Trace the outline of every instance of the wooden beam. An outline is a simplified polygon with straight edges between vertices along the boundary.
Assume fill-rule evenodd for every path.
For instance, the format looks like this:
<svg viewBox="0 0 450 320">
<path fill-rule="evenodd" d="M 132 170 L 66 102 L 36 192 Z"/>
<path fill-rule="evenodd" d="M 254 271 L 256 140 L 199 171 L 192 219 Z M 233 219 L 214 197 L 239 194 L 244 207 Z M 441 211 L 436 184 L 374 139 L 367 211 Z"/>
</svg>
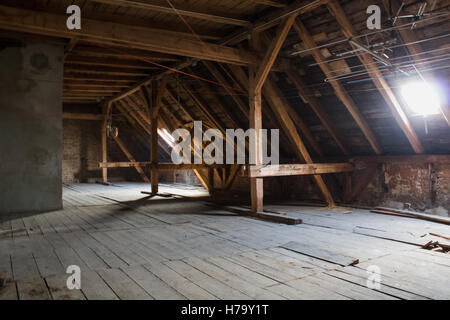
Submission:
<svg viewBox="0 0 450 320">
<path fill-rule="evenodd" d="M 269 46 L 263 59 L 259 65 L 258 71 L 255 76 L 255 91 L 260 92 L 265 81 L 287 36 L 298 14 L 292 14 L 286 18 L 278 28 L 276 35 Z"/>
<path fill-rule="evenodd" d="M 352 163 L 335 163 L 325 164 L 320 163 L 316 164 L 293 164 L 271 165 L 248 166 L 245 175 L 246 173 L 249 177 L 256 178 L 280 176 L 312 175 L 334 173 L 350 172 L 354 169 Z"/>
<path fill-rule="evenodd" d="M 178 57 L 171 55 L 143 50 L 134 49 L 130 48 L 116 47 L 107 47 L 109 48 L 93 46 L 85 45 L 77 45 L 71 52 L 71 56 L 95 57 L 102 58 L 116 58 L 125 59 L 144 60 L 149 59 L 152 61 L 177 61 L 180 59 Z"/>
<path fill-rule="evenodd" d="M 314 96 L 313 92 L 309 89 L 304 81 L 294 69 L 288 69 L 286 72 L 289 78 L 297 89 L 299 93 L 315 113 L 323 125 L 339 147 L 345 155 L 350 155 L 350 152 L 347 146 L 342 137 L 338 132 L 334 124 L 331 120 L 324 108 L 318 99 Z"/>
<path fill-rule="evenodd" d="M 257 90 L 257 79 L 256 70 L 253 66 L 249 66 L 249 102 L 250 106 L 249 117 L 249 128 L 254 129 L 255 131 L 255 142 L 248 151 L 253 154 L 255 158 L 255 165 L 263 165 L 262 144 L 262 138 L 261 134 L 262 128 L 262 107 L 261 90 Z M 251 204 L 251 210 L 253 214 L 263 213 L 263 178 L 250 178 Z M 254 34 L 251 41 L 251 46 L 256 48 L 256 34 Z"/>
<path fill-rule="evenodd" d="M 117 144 L 122 151 L 129 160 L 130 162 L 134 162 L 136 161 L 134 158 L 125 146 L 123 142 L 120 138 L 116 137 L 114 137 L 114 139 Z M 149 183 L 150 181 L 140 166 L 134 166 L 134 167 L 143 180 L 145 182 Z M 104 169 L 108 167 L 102 167 Z"/>
<path fill-rule="evenodd" d="M 161 83 L 157 80 L 152 81 L 151 94 L 151 103 L 149 107 L 149 111 L 151 118 L 151 161 L 153 165 L 157 165 L 159 160 L 158 157 L 158 129 L 159 113 L 162 97 L 161 91 L 166 89 L 161 87 Z M 159 185 L 159 179 L 158 168 L 152 165 L 151 172 L 151 191 L 154 196 L 158 193 Z"/>
<path fill-rule="evenodd" d="M 125 168 L 130 167 L 139 167 L 156 168 L 159 170 L 183 170 L 206 169 L 210 168 L 217 169 L 227 168 L 227 165 L 221 164 L 215 164 L 211 165 L 205 164 L 184 164 L 164 163 L 152 164 L 152 161 L 145 161 L 141 162 L 135 161 L 131 161 L 129 162 L 112 162 L 102 163 L 104 162 L 99 163 L 99 168 L 116 168 L 121 167 Z"/>
<path fill-rule="evenodd" d="M 415 153 L 422 154 L 425 152 L 423 147 L 419 139 L 406 114 L 386 80 L 383 77 L 383 75 L 376 65 L 374 58 L 369 54 L 361 51 L 358 56 L 362 64 L 365 66 L 366 70 L 369 70 L 373 76 L 372 78 L 375 85 L 386 102 L 398 124 L 408 139 Z M 329 8 L 336 18 L 345 36 L 349 38 L 352 38 L 358 35 L 338 1 L 332 0 L 328 4 Z M 356 46 L 352 45 L 355 50 Z"/>
<path fill-rule="evenodd" d="M 276 0 L 250 0 L 250 1 L 255 3 L 264 5 L 269 6 L 281 8 L 286 7 L 286 3 L 284 1 Z"/>
<path fill-rule="evenodd" d="M 157 68 L 154 65 L 147 62 L 137 61 L 132 59 L 114 58 L 96 57 L 84 56 L 80 56 L 71 54 L 66 58 L 65 63 L 70 64 L 92 66 L 97 66 L 121 68 L 139 69 L 148 70 L 153 70 Z"/>
<path fill-rule="evenodd" d="M 112 107 L 112 103 L 107 103 L 103 106 L 104 110 L 104 113 L 101 130 L 102 144 L 102 160 L 103 162 L 107 162 L 107 126 L 108 115 L 110 114 Z M 103 183 L 107 183 L 108 178 L 107 169 L 108 168 L 103 168 L 102 171 L 102 177 Z"/>
<path fill-rule="evenodd" d="M 337 96 L 347 109 L 362 131 L 367 140 L 376 154 L 382 154 L 383 152 L 382 148 L 375 136 L 375 135 L 352 99 L 348 94 L 341 84 L 335 81 L 330 82 Z M 300 38 L 303 42 L 306 48 L 314 48 L 317 46 L 309 32 L 300 20 L 297 20 L 294 24 L 294 28 Z M 331 77 L 333 74 L 329 66 L 325 63 L 326 59 L 322 54 L 319 49 L 313 49 L 311 52 L 316 62 L 320 63 L 320 67 L 327 77 Z"/>
<path fill-rule="evenodd" d="M 213 14 L 204 12 L 196 12 L 182 8 L 177 2 L 176 7 L 176 12 L 171 6 L 165 6 L 157 5 L 135 1 L 117 0 L 90 0 L 95 2 L 128 8 L 132 8 L 139 9 L 149 10 L 162 13 L 175 15 L 180 14 L 184 16 L 211 22 L 223 24 L 240 26 L 247 27 L 251 25 L 251 23 L 247 21 L 240 19 L 225 17 Z"/>
<path fill-rule="evenodd" d="M 4 29 L 31 33 L 48 35 L 58 37 L 69 37 L 67 38 L 79 37 L 87 41 L 108 44 L 120 43 L 135 48 L 190 57 L 236 64 L 246 65 L 250 63 L 254 60 L 248 52 L 244 52 L 230 47 L 208 43 L 184 36 L 165 30 L 146 28 L 84 18 L 83 21 L 83 28 L 79 30 L 68 30 L 66 26 L 67 15 L 63 15 L 29 10 L 4 6 L 0 6 L 0 27 Z"/>
<path fill-rule="evenodd" d="M 100 114 L 93 114 L 81 113 L 77 113 L 63 112 L 62 117 L 63 119 L 82 120 L 92 120 L 97 121 L 104 120 L 105 116 L 106 115 Z"/>
</svg>

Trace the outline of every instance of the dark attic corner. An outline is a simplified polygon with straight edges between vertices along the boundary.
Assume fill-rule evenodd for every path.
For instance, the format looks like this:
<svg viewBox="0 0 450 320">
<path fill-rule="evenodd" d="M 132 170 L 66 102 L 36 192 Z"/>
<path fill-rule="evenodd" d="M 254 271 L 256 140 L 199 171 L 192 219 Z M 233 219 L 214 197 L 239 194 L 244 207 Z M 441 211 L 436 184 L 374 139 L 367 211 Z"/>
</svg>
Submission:
<svg viewBox="0 0 450 320">
<path fill-rule="evenodd" d="M 450 298 L 448 282 L 450 250 L 450 143 L 449 70 L 450 1 L 441 0 L 195 0 L 2 0 L 0 4 L 0 301 L 9 300 L 198 300 L 199 304 L 182 303 L 165 310 L 174 318 L 201 316 L 212 318 L 246 315 L 276 318 L 284 305 L 273 300 L 446 300 Z M 266 300 L 229 305 L 218 300 Z M 212 304 L 200 306 L 202 300 L 213 300 Z"/>
</svg>

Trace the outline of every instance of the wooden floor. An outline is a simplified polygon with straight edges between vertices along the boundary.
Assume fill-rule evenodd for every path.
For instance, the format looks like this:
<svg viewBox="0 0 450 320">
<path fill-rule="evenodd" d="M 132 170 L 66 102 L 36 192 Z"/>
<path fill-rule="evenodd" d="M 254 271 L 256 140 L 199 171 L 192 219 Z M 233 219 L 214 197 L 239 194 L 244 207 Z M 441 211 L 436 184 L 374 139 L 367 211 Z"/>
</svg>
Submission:
<svg viewBox="0 0 450 320">
<path fill-rule="evenodd" d="M 159 197 L 150 198 L 139 192 L 150 187 L 143 184 L 123 183 L 111 186 L 93 185 L 71 185 L 64 188 L 64 210 L 50 213 L 9 217 L 0 216 L 0 299 L 450 299 L 450 255 L 421 249 L 420 245 L 428 241 L 430 232 L 450 236 L 449 226 L 414 219 L 376 214 L 368 211 L 345 208 L 334 209 L 307 207 L 292 203 L 280 205 L 267 205 L 266 209 L 302 218 L 304 224 L 289 226 L 237 215 L 225 209 L 218 209 L 202 198 L 194 200 L 185 197 L 201 197 L 206 195 L 203 189 L 181 185 L 161 186 L 161 192 L 178 195 L 171 198 Z M 66 268 L 70 265 L 78 265 L 82 271 L 81 290 L 68 290 Z M 381 287 L 375 291 L 366 286 L 369 266 L 376 266 L 381 272 Z"/>
</svg>

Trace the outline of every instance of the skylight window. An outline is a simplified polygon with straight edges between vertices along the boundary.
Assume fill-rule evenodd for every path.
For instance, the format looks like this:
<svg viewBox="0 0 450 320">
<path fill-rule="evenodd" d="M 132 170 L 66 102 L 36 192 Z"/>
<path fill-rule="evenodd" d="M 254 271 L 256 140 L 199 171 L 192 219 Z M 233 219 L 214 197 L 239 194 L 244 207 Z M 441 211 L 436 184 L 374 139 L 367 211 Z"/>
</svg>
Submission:
<svg viewBox="0 0 450 320">
<path fill-rule="evenodd" d="M 440 113 L 441 109 L 441 104 L 439 95 L 436 89 L 428 83 L 424 81 L 417 81 L 415 82 L 411 82 L 404 84 L 401 88 L 401 93 L 411 112 L 415 114 L 426 116 Z"/>
</svg>

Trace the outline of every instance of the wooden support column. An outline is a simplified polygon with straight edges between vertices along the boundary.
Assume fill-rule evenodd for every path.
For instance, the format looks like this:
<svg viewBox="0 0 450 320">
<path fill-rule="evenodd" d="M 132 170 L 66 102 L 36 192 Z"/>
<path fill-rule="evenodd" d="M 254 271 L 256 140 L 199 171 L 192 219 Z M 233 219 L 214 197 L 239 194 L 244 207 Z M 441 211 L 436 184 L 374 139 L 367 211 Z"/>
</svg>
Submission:
<svg viewBox="0 0 450 320">
<path fill-rule="evenodd" d="M 104 117 L 102 123 L 101 134 L 102 140 L 102 159 L 103 163 L 108 161 L 107 156 L 107 126 L 108 116 L 111 111 L 112 106 L 112 102 L 108 102 L 104 107 Z M 108 177 L 107 168 L 102 168 L 102 179 L 103 183 L 107 183 Z"/>
<path fill-rule="evenodd" d="M 249 117 L 249 127 L 255 130 L 255 144 L 248 150 L 255 155 L 255 165 L 263 165 L 262 152 L 262 101 L 261 96 L 262 88 L 281 48 L 298 13 L 294 13 L 287 17 L 280 25 L 277 30 L 276 36 L 269 46 L 262 61 L 257 69 L 252 65 L 249 66 L 249 102 L 250 106 Z M 252 213 L 261 213 L 263 210 L 263 178 L 250 178 L 251 200 Z M 260 35 L 255 32 L 252 35 L 250 46 L 254 49 L 260 48 Z"/>
<path fill-rule="evenodd" d="M 165 91 L 165 87 L 167 82 L 167 78 L 164 78 L 161 82 L 156 80 L 152 81 L 151 104 L 149 109 L 151 120 L 151 164 L 158 165 L 158 126 L 159 112 Z M 156 165 L 151 167 L 151 191 L 153 195 L 158 194 L 159 182 L 158 169 Z"/>
<path fill-rule="evenodd" d="M 257 91 L 256 88 L 255 69 L 251 66 L 249 69 L 249 102 L 250 106 L 249 119 L 250 120 L 249 127 L 255 130 L 255 143 L 249 151 L 255 155 L 255 165 L 262 165 L 262 142 L 261 131 L 262 127 L 261 94 L 261 90 Z M 259 213 L 263 212 L 263 178 L 250 178 L 251 200 L 252 213 Z"/>
<path fill-rule="evenodd" d="M 365 66 L 366 70 L 371 71 L 373 76 L 373 81 L 375 85 L 384 99 L 387 105 L 390 109 L 395 119 L 409 141 L 415 153 L 420 154 L 424 154 L 424 149 L 419 139 L 406 114 L 386 80 L 383 77 L 383 75 L 376 65 L 374 59 L 369 53 L 361 52 L 358 56 L 362 64 Z M 356 30 L 353 27 L 341 6 L 337 0 L 331 0 L 328 4 L 329 10 L 335 15 L 336 19 L 341 27 L 343 32 L 346 37 L 351 38 L 357 36 Z M 357 49 L 356 45 L 352 45 L 353 49 Z"/>
</svg>

